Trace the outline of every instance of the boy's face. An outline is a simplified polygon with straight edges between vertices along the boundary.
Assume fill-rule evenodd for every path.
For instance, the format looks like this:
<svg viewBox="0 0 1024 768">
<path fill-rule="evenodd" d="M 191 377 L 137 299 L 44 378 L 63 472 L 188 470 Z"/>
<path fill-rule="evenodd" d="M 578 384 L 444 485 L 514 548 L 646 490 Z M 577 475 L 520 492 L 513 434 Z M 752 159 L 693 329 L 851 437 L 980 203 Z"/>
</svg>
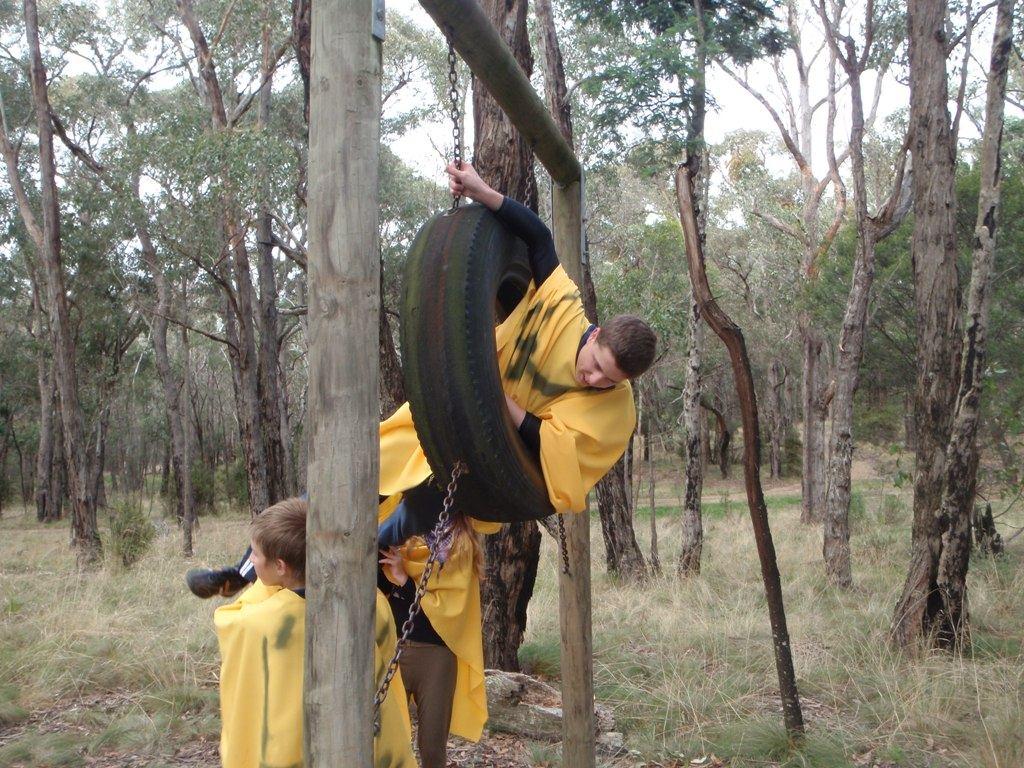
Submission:
<svg viewBox="0 0 1024 768">
<path fill-rule="evenodd" d="M 283 586 L 288 570 L 286 565 L 282 559 L 269 560 L 255 541 L 251 541 L 252 550 L 250 558 L 257 576 L 265 586 Z"/>
<path fill-rule="evenodd" d="M 608 389 L 629 378 L 619 368 L 611 349 L 598 342 L 601 329 L 595 328 L 578 354 L 575 376 L 579 385 L 599 389 Z"/>
</svg>

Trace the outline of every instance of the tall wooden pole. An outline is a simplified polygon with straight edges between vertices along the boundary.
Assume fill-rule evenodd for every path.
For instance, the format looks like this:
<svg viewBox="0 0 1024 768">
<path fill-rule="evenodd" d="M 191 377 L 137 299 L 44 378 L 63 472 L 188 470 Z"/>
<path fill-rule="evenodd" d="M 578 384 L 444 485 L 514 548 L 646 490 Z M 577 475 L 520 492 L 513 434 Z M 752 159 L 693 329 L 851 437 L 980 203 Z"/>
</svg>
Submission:
<svg viewBox="0 0 1024 768">
<path fill-rule="evenodd" d="M 590 529 L 589 509 L 579 513 L 563 515 L 569 566 L 567 575 L 559 558 L 559 567 L 562 694 L 563 704 L 563 738 L 562 765 L 566 768 L 593 768 L 595 764 L 595 735 L 592 652 Z M 563 186 L 552 183 L 552 209 L 555 246 L 563 267 L 578 286 L 581 282 L 583 184 L 577 181 Z"/>
<path fill-rule="evenodd" d="M 378 426 L 378 351 L 379 285 L 378 232 L 378 163 L 381 96 L 381 44 L 372 36 L 373 0 L 314 3 L 312 22 L 312 61 L 309 160 L 309 369 L 310 430 L 307 482 L 310 504 L 307 528 L 307 615 L 305 684 L 306 768 L 370 768 L 373 764 L 374 577 L 376 565 L 376 505 L 379 469 Z"/>
</svg>

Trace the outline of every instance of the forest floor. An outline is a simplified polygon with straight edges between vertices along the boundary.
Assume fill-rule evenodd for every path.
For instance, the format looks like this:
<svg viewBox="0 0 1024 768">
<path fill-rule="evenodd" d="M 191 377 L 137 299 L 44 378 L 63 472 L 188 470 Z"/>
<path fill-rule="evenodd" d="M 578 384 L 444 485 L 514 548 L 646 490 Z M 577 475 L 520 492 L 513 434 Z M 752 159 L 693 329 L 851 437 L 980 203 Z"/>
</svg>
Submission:
<svg viewBox="0 0 1024 768">
<path fill-rule="evenodd" d="M 597 758 L 604 768 L 748 768 L 774 766 L 909 768 L 1020 768 L 1024 760 L 1024 536 L 1014 542 L 1002 559 L 973 559 L 969 579 L 972 639 L 963 653 L 908 656 L 893 651 L 885 636 L 908 562 L 911 516 L 907 483 L 897 488 L 899 459 L 880 454 L 857 461 L 852 515 L 854 588 L 843 593 L 826 586 L 821 561 L 821 527 L 799 524 L 799 480 L 765 481 L 808 737 L 800 750 L 790 751 L 783 729 L 763 590 L 738 468 L 730 480 L 708 478 L 704 493 L 705 531 L 702 575 L 682 583 L 673 576 L 679 541 L 677 473 L 669 456 L 657 465 L 654 516 L 664 573 L 641 584 L 623 583 L 605 573 L 600 525 L 595 515 L 592 525 L 595 692 L 598 700 L 611 708 L 629 754 Z M 203 518 L 196 536 L 198 554 L 191 564 L 180 557 L 178 532 L 158 500 L 146 503 L 159 531 L 151 551 L 130 571 L 117 566 L 109 549 L 103 569 L 80 574 L 68 547 L 68 524 L 38 525 L 30 509 L 5 507 L 0 529 L 0 766 L 184 767 L 211 768 L 218 765 L 217 648 L 211 616 L 219 601 L 199 602 L 186 591 L 181 575 L 190 565 L 232 562 L 245 540 L 245 516 L 237 513 Z M 558 686 L 557 548 L 546 535 L 521 660 L 525 670 Z M 451 740 L 450 767 L 560 766 L 560 746 L 490 733 L 477 746 Z M 643 479 L 638 485 L 637 537 L 645 553 L 650 553 L 649 488 Z M 1023 526 L 1020 503 L 999 519 L 1001 524 Z M 104 540 L 109 538 L 107 515 L 101 515 Z M 1012 502 L 993 503 L 997 513 Z"/>
</svg>

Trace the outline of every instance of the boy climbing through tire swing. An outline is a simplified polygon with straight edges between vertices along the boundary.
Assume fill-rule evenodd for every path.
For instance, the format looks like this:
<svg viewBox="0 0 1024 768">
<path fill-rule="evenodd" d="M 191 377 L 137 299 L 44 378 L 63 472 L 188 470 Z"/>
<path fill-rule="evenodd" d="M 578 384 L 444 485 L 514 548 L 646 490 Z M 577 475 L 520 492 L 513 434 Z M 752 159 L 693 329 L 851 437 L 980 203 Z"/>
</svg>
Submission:
<svg viewBox="0 0 1024 768">
<path fill-rule="evenodd" d="M 629 381 L 645 372 L 654 360 L 656 336 L 648 324 L 636 316 L 619 314 L 599 328 L 587 321 L 577 287 L 559 264 L 550 230 L 532 210 L 494 190 L 481 179 L 472 165 L 463 161 L 461 169 L 453 163 L 446 168 L 452 195 L 464 195 L 488 207 L 509 231 L 526 243 L 533 284 L 511 314 L 495 330 L 499 369 L 508 411 L 526 448 L 540 463 L 551 506 L 559 513 L 582 511 L 590 489 L 602 478 L 624 452 L 637 421 Z M 380 496 L 392 502 L 382 504 L 377 544 L 382 551 L 401 544 L 411 537 L 431 532 L 440 514 L 444 495 L 430 481 L 432 473 L 414 427 L 408 402 L 380 425 Z M 247 551 L 237 567 L 190 571 L 186 581 L 196 596 L 233 595 L 255 578 Z M 496 532 L 500 524 L 481 523 L 475 526 L 480 533 Z M 527 359 L 523 360 L 523 338 L 532 342 Z"/>
<path fill-rule="evenodd" d="M 507 410 L 526 449 L 540 465 L 550 504 L 559 513 L 583 511 L 587 494 L 623 454 L 637 422 L 629 380 L 645 372 L 654 359 L 656 340 L 652 329 L 637 316 L 618 315 L 600 328 L 587 322 L 578 289 L 558 262 L 551 233 L 533 211 L 490 188 L 468 162 L 457 168 L 453 162 L 447 169 L 452 195 L 465 195 L 490 209 L 506 229 L 525 243 L 533 280 L 527 293 L 495 331 L 499 371 Z M 378 543 L 385 566 L 420 567 L 411 557 L 397 558 L 395 549 L 414 537 L 421 556 L 429 549 L 444 563 L 457 530 L 493 533 L 501 524 L 470 520 L 472 510 L 453 510 L 452 524 L 439 534 L 434 530 L 443 510 L 444 495 L 431 482 L 432 472 L 416 433 L 408 402 L 380 425 L 380 496 Z M 468 577 L 458 590 L 444 590 L 433 576 L 426 586 L 438 606 L 426 611 L 440 636 L 457 629 L 466 651 L 451 647 L 460 664 L 478 653 L 483 668 L 478 606 L 475 620 L 452 601 L 455 593 L 480 601 L 475 568 L 463 568 Z M 255 578 L 248 550 L 238 567 L 215 570 L 192 570 L 187 576 L 188 587 L 199 597 L 234 594 Z M 470 710 L 465 729 L 457 727 L 458 716 L 452 714 L 451 731 L 478 737 L 487 713 L 481 669 L 467 689 L 457 674 L 452 711 Z M 448 729 L 431 727 L 435 740 Z M 443 685 L 451 686 L 451 674 Z"/>
</svg>

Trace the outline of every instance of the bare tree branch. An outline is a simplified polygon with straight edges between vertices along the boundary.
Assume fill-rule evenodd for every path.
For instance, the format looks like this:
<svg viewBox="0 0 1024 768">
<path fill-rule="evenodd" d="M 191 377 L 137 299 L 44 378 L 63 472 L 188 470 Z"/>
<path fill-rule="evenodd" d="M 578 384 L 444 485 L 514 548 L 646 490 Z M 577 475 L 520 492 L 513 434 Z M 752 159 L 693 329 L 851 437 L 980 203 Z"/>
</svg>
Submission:
<svg viewBox="0 0 1024 768">
<path fill-rule="evenodd" d="M 225 11 L 217 31 L 210 43 L 211 50 L 217 48 L 221 39 L 226 31 L 227 26 L 233 13 L 233 11 L 237 3 L 237 0 L 231 0 L 231 1 Z"/>
<path fill-rule="evenodd" d="M 969 37 L 971 31 L 984 14 L 997 5 L 997 0 L 993 0 L 981 7 L 973 17 L 969 17 L 964 29 L 957 35 L 950 39 L 947 49 L 947 56 L 951 55 L 956 48 L 965 37 Z M 968 7 L 968 15 L 970 12 L 970 4 Z"/>
<path fill-rule="evenodd" d="M 778 113 L 761 93 L 750 85 L 745 78 L 740 77 L 727 65 L 719 60 L 719 66 L 760 103 L 769 113 L 779 130 L 783 140 L 787 148 L 802 172 L 810 167 L 808 162 L 799 149 L 793 136 L 784 124 Z"/>
<path fill-rule="evenodd" d="M 19 148 L 11 143 L 2 92 L 0 90 L 0 148 L 4 156 L 9 181 L 26 229 L 38 250 L 43 247 L 43 233 L 36 218 L 18 171 Z"/>
<path fill-rule="evenodd" d="M 251 90 L 243 100 L 238 104 L 229 117 L 227 125 L 232 126 L 236 125 L 238 121 L 249 109 L 254 99 L 262 89 L 272 78 L 284 55 L 291 47 L 292 40 L 290 36 L 275 52 L 270 66 L 262 76 L 258 87 Z"/>
<path fill-rule="evenodd" d="M 951 133 L 953 146 L 955 146 L 958 138 L 960 121 L 964 108 L 964 103 L 967 85 L 968 67 L 971 55 L 972 34 L 975 22 L 975 18 L 971 14 L 972 0 L 968 0 L 967 5 L 968 20 L 964 32 L 965 50 L 961 65 L 960 80 L 957 92 L 956 105 L 956 112 L 952 122 Z"/>
<path fill-rule="evenodd" d="M 806 245 L 806 235 L 791 225 L 780 220 L 771 214 L 760 210 L 756 206 L 751 209 L 752 214 L 783 234 L 795 239 L 799 242 Z"/>
</svg>

